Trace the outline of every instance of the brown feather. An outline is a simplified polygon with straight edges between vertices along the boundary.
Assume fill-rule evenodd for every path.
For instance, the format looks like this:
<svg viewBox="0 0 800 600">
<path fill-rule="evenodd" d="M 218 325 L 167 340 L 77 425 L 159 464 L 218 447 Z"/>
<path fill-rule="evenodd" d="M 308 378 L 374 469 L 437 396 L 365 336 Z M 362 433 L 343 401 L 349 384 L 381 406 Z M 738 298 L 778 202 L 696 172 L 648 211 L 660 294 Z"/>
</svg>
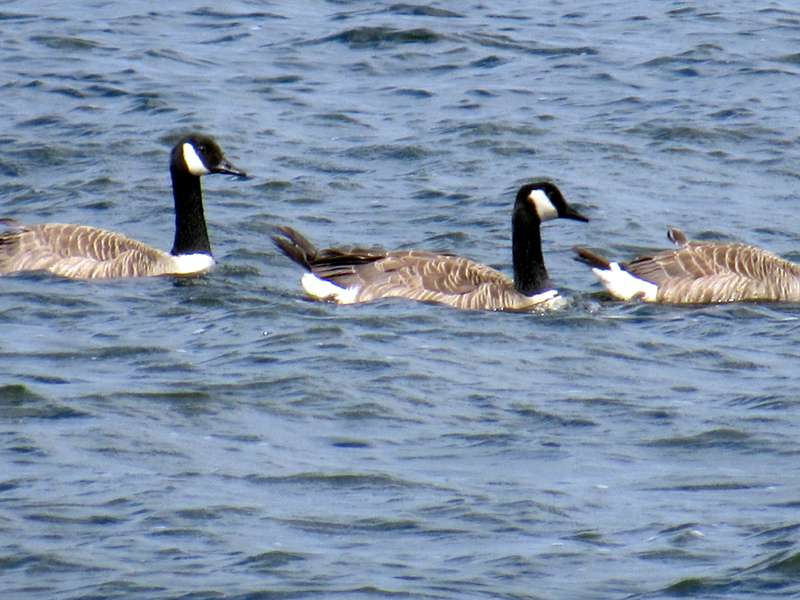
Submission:
<svg viewBox="0 0 800 600">
<path fill-rule="evenodd" d="M 739 243 L 689 241 L 679 230 L 670 230 L 670 238 L 681 247 L 636 259 L 629 263 L 620 263 L 621 267 L 635 276 L 658 286 L 657 302 L 680 304 L 733 302 L 742 301 L 767 301 L 800 302 L 800 265 L 784 259 L 768 251 Z M 603 268 L 599 262 L 591 266 Z M 601 261 L 609 262 L 599 256 Z"/>
<path fill-rule="evenodd" d="M 610 267 L 610 261 L 607 259 L 582 247 L 574 246 L 573 250 L 577 255 L 573 258 L 577 261 L 582 262 L 594 268 L 607 269 Z"/>
<path fill-rule="evenodd" d="M 800 266 L 765 250 L 737 243 L 689 242 L 680 248 L 660 253 L 652 257 L 639 259 L 623 266 L 634 275 L 658 285 L 658 301 L 674 303 L 711 303 L 741 301 L 800 301 Z"/>
<path fill-rule="evenodd" d="M 416 251 L 386 251 L 359 249 L 318 249 L 299 233 L 288 227 L 280 227 L 272 238 L 275 243 L 286 255 L 311 273 L 302 277 L 303 286 L 312 296 L 332 298 L 341 303 L 366 302 L 380 298 L 399 297 L 421 301 L 442 303 L 457 308 L 491 310 L 539 310 L 556 308 L 566 303 L 552 286 L 542 255 L 540 228 L 542 222 L 562 218 L 586 222 L 587 218 L 568 205 L 557 186 L 551 182 L 541 181 L 522 185 L 517 192 L 512 213 L 512 261 L 514 272 L 514 280 L 489 267 L 457 256 Z"/>
<path fill-rule="evenodd" d="M 46 271 L 65 277 L 79 279 L 118 277 L 137 277 L 158 275 L 174 272 L 175 257 L 125 236 L 97 228 L 67 224 L 45 224 L 22 227 L 0 234 L 0 275 L 21 271 Z"/>
<path fill-rule="evenodd" d="M 456 308 L 476 310 L 534 310 L 541 301 L 517 292 L 512 279 L 492 268 L 458 256 L 417 251 L 403 251 L 387 252 L 378 250 L 356 249 L 343 250 L 335 249 L 319 250 L 297 231 L 289 227 L 279 227 L 280 236 L 273 236 L 273 240 L 286 255 L 321 279 L 329 281 L 342 288 L 359 287 L 354 302 L 367 302 L 382 298 L 403 298 L 420 301 L 441 303 Z"/>
<path fill-rule="evenodd" d="M 171 152 L 170 165 L 176 222 L 173 254 L 168 254 L 120 234 L 87 226 L 63 224 L 47 224 L 14 228 L 0 235 L 0 275 L 23 271 L 45 271 L 68 278 L 83 279 L 118 277 L 143 277 L 170 274 L 185 274 L 202 271 L 214 264 L 204 216 L 200 176 L 210 173 L 225 173 L 243 177 L 247 175 L 229 163 L 217 143 L 210 137 L 200 134 L 192 134 L 178 141 Z"/>
</svg>

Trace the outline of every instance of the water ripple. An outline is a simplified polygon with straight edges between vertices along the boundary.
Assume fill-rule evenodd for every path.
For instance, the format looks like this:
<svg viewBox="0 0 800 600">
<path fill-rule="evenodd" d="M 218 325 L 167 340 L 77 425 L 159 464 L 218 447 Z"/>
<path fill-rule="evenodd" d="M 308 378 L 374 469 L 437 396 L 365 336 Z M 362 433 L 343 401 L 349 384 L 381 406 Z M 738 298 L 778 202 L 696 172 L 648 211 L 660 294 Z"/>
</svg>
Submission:
<svg viewBox="0 0 800 600">
<path fill-rule="evenodd" d="M 253 175 L 235 186 L 218 175 L 203 179 L 206 216 L 219 267 L 200 277 L 94 283 L 63 281 L 40 274 L 5 276 L 0 283 L 0 447 L 4 593 L 15 598 L 65 597 L 224 598 L 401 595 L 417 598 L 640 598 L 685 595 L 743 598 L 797 595 L 797 412 L 798 306 L 789 305 L 678 307 L 613 302 L 569 249 L 578 243 L 623 260 L 666 247 L 665 230 L 676 226 L 698 239 L 743 241 L 798 258 L 797 208 L 797 10 L 669 3 L 540 4 L 535 11 L 513 4 L 299 3 L 268 7 L 100 3 L 90 13 L 66 4 L 29 12 L 11 4 L 3 14 L 0 216 L 22 223 L 77 222 L 120 231 L 165 249 L 175 233 L 168 164 L 170 146 L 191 130 L 216 135 L 230 159 Z M 545 315 L 470 313 L 396 299 L 350 307 L 311 301 L 300 287 L 301 270 L 276 251 L 269 238 L 276 225 L 293 225 L 321 245 L 409 248 L 461 254 L 511 274 L 511 206 L 521 183 L 550 178 L 592 222 L 580 228 L 562 220 L 542 225 L 543 246 L 550 277 L 572 304 L 561 313 Z"/>
</svg>

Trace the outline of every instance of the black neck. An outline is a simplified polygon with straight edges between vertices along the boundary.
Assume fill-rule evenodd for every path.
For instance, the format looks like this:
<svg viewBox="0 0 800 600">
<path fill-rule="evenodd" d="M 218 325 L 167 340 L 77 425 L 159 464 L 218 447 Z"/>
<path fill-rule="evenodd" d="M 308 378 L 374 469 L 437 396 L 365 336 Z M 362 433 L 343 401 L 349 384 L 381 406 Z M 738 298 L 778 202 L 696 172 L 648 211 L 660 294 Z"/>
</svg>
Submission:
<svg viewBox="0 0 800 600">
<path fill-rule="evenodd" d="M 532 296 L 548 290 L 552 287 L 544 262 L 541 245 L 540 228 L 540 222 L 536 216 L 529 214 L 529 210 L 515 207 L 512 219 L 512 251 L 515 289 L 523 295 Z"/>
<path fill-rule="evenodd" d="M 171 254 L 176 255 L 199 253 L 211 254 L 211 247 L 208 235 L 203 206 L 200 178 L 180 169 L 171 168 L 176 220 L 176 228 L 174 245 Z"/>
</svg>

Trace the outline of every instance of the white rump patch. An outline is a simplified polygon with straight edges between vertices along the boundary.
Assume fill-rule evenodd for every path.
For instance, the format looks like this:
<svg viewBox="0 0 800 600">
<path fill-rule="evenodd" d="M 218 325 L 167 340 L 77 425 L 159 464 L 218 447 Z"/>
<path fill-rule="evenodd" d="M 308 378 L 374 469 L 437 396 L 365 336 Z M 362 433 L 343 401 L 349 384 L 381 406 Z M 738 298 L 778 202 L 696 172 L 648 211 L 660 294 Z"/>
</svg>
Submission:
<svg viewBox="0 0 800 600">
<path fill-rule="evenodd" d="M 316 298 L 323 299 L 332 298 L 339 304 L 353 304 L 359 288 L 355 287 L 347 288 L 340 287 L 309 272 L 302 275 L 301 284 L 308 294 Z"/>
<path fill-rule="evenodd" d="M 204 175 L 212 173 L 206 166 L 198 154 L 194 146 L 190 143 L 187 142 L 183 144 L 182 151 L 184 160 L 190 173 L 198 177 Z"/>
<path fill-rule="evenodd" d="M 533 204 L 541 222 L 543 222 L 555 219 L 559 217 L 557 209 L 546 193 L 540 189 L 534 189 L 529 193 L 529 198 Z"/>
<path fill-rule="evenodd" d="M 195 253 L 191 254 L 186 254 L 175 256 L 175 274 L 190 274 L 202 272 L 212 267 L 216 262 L 212 255 L 202 253 Z"/>
<path fill-rule="evenodd" d="M 624 300 L 629 300 L 638 295 L 642 296 L 644 301 L 651 302 L 657 301 L 658 285 L 636 277 L 623 269 L 615 262 L 611 262 L 608 269 L 604 269 L 594 268 L 592 269 L 606 290 L 617 298 Z"/>
</svg>

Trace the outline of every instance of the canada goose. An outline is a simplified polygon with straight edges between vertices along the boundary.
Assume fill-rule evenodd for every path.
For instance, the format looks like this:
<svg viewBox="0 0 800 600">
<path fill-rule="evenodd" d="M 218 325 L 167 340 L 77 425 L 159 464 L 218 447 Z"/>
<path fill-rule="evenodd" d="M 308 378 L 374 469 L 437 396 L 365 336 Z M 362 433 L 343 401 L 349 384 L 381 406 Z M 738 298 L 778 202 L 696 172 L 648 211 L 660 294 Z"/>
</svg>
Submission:
<svg viewBox="0 0 800 600">
<path fill-rule="evenodd" d="M 539 223 L 561 217 L 585 222 L 589 220 L 569 206 L 556 186 L 548 181 L 523 185 L 517 194 L 512 217 L 512 237 L 514 280 L 492 268 L 461 257 L 417 251 L 399 251 L 391 252 L 364 250 L 318 249 L 299 233 L 288 227 L 280 227 L 272 240 L 288 257 L 309 271 L 300 280 L 306 292 L 317 298 L 332 299 L 341 304 L 368 302 L 379 298 L 398 297 L 421 301 L 442 303 L 456 308 L 478 310 L 536 310 L 556 308 L 565 303 L 551 284 L 543 261 Z"/>
<path fill-rule="evenodd" d="M 640 258 L 628 263 L 613 262 L 582 248 L 573 248 L 577 254 L 576 260 L 589 264 L 607 291 L 617 298 L 627 300 L 639 295 L 644 301 L 678 304 L 692 304 L 746 301 L 771 301 L 800 302 L 800 264 L 793 263 L 765 250 L 738 243 L 689 241 L 681 231 L 672 228 L 667 235 L 679 248 Z"/>
<path fill-rule="evenodd" d="M 229 163 L 217 143 L 206 135 L 194 134 L 180 140 L 172 150 L 170 168 L 172 180 L 176 220 L 176 228 L 174 246 L 169 254 L 117 233 L 88 226 L 53 223 L 18 227 L 0 234 L 0 276 L 23 271 L 45 271 L 68 278 L 81 279 L 120 277 L 143 277 L 170 274 L 189 274 L 203 271 L 214 265 L 204 214 L 200 181 L 202 174 L 223 173 L 244 177 L 245 173 Z"/>
</svg>

